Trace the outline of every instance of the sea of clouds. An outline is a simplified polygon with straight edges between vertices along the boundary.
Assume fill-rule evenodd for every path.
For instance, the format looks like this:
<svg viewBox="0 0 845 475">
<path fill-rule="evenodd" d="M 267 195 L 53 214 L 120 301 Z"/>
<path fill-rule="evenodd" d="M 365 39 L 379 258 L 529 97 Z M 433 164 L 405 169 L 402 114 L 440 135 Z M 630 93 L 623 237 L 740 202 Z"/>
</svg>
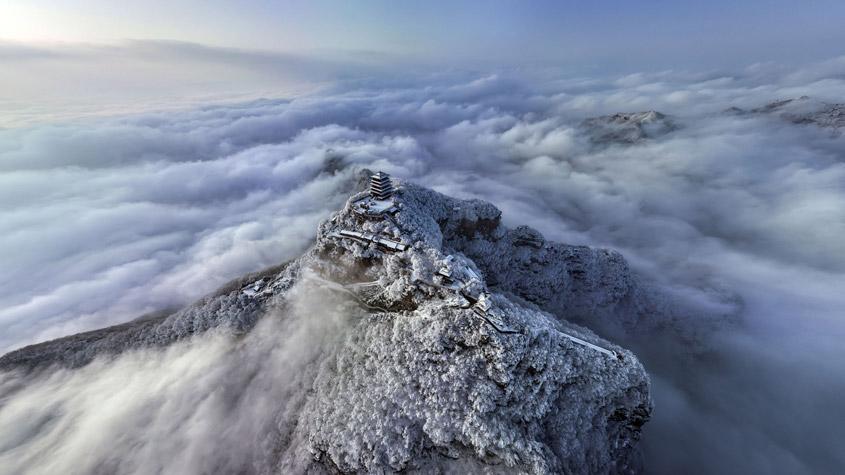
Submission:
<svg viewBox="0 0 845 475">
<path fill-rule="evenodd" d="M 76 370 L 59 369 L 37 378 L 15 375 L 0 376 L 0 392 L 4 397 L 0 412 L 0 474 L 76 472 L 80 473 L 303 473 L 312 456 L 302 430 L 296 431 L 300 415 L 305 411 L 315 378 L 343 344 L 347 328 L 364 315 L 354 302 L 344 301 L 329 290 L 301 284 L 292 290 L 284 312 L 276 309 L 267 314 L 243 339 L 224 332 L 214 332 L 158 350 L 131 351 L 114 360 L 99 360 Z"/>
<path fill-rule="evenodd" d="M 656 411 L 644 434 L 647 467 L 655 473 L 831 473 L 845 465 L 840 395 L 845 391 L 845 345 L 845 136 L 830 129 L 792 123 L 770 114 L 737 115 L 723 112 L 729 107 L 754 108 L 775 100 L 806 95 L 817 101 L 840 102 L 845 95 L 845 57 L 796 69 L 763 64 L 728 73 L 657 72 L 613 77 L 566 77 L 556 70 L 513 70 L 484 73 L 451 72 L 380 79 L 347 79 L 317 93 L 290 99 L 266 99 L 237 104 L 0 129 L 0 352 L 43 340 L 126 321 L 146 312 L 184 305 L 238 276 L 297 256 L 308 246 L 318 222 L 344 203 L 357 168 L 379 169 L 456 196 L 487 199 L 501 208 L 507 225 L 530 224 L 553 240 L 619 249 L 639 274 L 665 291 L 718 313 L 739 310 L 739 322 L 708 337 L 705 352 L 691 356 L 646 334 L 630 337 L 652 378 Z M 160 367 L 189 365 L 178 373 L 202 379 L 233 343 L 212 336 L 162 353 L 133 355 L 107 367 L 93 366 L 21 389 L 17 380 L 0 380 L 0 422 L 11 428 L 22 414 L 68 402 L 71 427 L 87 426 L 92 433 L 120 423 L 122 414 L 151 414 L 137 409 L 102 413 L 103 401 L 69 396 L 97 387 L 108 394 L 122 375 L 138 372 L 143 383 L 117 400 L 155 401 L 195 395 L 196 387 L 174 376 L 173 389 L 147 389 Z M 605 114 L 655 109 L 669 115 L 677 129 L 635 144 L 595 144 L 581 120 Z M 3 429 L 0 454 L 26 442 L 56 453 L 85 452 L 83 431 L 66 438 L 38 438 Z M 145 441 L 189 429 L 188 444 L 202 453 L 205 428 L 200 425 L 165 426 L 151 423 Z M 187 412 L 167 419 L 201 418 L 194 404 L 185 403 Z M 255 355 L 273 351 L 264 339 Z M 173 454 L 174 464 L 190 462 L 184 454 Z M 62 421 L 32 426 L 34 432 Z"/>
</svg>

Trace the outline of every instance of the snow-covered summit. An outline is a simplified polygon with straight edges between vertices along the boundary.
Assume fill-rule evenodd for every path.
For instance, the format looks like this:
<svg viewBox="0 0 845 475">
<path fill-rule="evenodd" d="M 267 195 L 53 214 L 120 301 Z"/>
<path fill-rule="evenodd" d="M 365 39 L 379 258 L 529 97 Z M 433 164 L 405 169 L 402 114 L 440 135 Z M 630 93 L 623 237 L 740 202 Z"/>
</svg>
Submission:
<svg viewBox="0 0 845 475">
<path fill-rule="evenodd" d="M 615 252 L 550 243 L 528 226 L 509 229 L 500 223 L 501 212 L 489 203 L 477 200 L 458 200 L 401 180 L 388 195 L 374 197 L 364 191 L 354 194 L 344 207 L 320 225 L 315 243 L 302 257 L 284 266 L 249 277 L 176 313 L 24 348 L 0 358 L 0 369 L 30 368 L 48 372 L 51 364 L 79 367 L 97 358 L 113 357 L 131 348 L 163 346 L 211 330 L 247 336 L 263 318 L 285 320 L 303 292 L 313 289 L 347 302 L 355 315 L 333 345 L 320 348 L 288 390 L 299 395 L 267 417 L 278 424 L 256 449 L 262 452 L 245 471 L 270 472 L 378 472 L 396 470 L 431 472 L 628 473 L 640 469 L 637 441 L 651 410 L 648 376 L 637 358 L 630 352 L 567 320 L 568 313 L 589 314 L 631 298 L 633 285 L 623 258 Z M 312 308 L 311 318 L 319 319 L 324 309 Z"/>
</svg>

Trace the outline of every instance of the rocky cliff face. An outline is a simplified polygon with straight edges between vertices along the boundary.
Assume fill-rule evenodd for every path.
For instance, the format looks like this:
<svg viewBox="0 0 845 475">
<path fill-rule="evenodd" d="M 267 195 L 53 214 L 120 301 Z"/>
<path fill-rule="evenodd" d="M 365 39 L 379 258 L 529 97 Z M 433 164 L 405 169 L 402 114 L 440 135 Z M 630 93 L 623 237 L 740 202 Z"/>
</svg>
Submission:
<svg viewBox="0 0 845 475">
<path fill-rule="evenodd" d="M 0 368 L 18 378 L 15 388 L 60 367 L 81 369 L 93 361 L 103 364 L 133 349 L 162 347 L 212 331 L 240 337 L 245 346 L 254 332 L 267 332 L 262 320 L 284 323 L 291 313 L 304 314 L 298 295 L 312 290 L 332 297 L 350 320 L 329 344 L 316 347 L 293 381 L 279 387 L 296 394 L 266 416 L 271 423 L 249 462 L 231 467 L 233 458 L 210 466 L 249 472 L 376 472 L 395 470 L 430 472 L 629 473 L 641 470 L 637 441 L 651 410 L 648 376 L 633 354 L 566 320 L 572 314 L 587 322 L 592 314 L 607 318 L 637 299 L 637 288 L 622 257 L 615 252 L 551 243 L 529 227 L 508 229 L 500 223 L 500 211 L 487 202 L 457 200 L 409 183 L 402 183 L 391 200 L 375 201 L 363 192 L 352 196 L 344 208 L 321 225 L 314 246 L 298 260 L 246 278 L 176 313 L 150 316 L 127 324 L 28 347 L 0 357 Z M 255 368 L 253 378 L 274 378 Z M 208 457 L 225 459 L 226 453 L 212 453 Z M 320 311 L 304 309 L 319 320 Z"/>
</svg>

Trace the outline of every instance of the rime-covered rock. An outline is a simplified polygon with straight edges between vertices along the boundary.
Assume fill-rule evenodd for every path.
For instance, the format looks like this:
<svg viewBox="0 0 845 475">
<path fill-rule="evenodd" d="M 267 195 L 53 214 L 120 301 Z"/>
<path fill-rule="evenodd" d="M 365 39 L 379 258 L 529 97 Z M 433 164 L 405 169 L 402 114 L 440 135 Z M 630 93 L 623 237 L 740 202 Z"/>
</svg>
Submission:
<svg viewBox="0 0 845 475">
<path fill-rule="evenodd" d="M 649 138 L 654 138 L 677 129 L 678 125 L 671 119 L 662 113 L 655 111 L 642 111 L 644 112 L 620 113 L 597 117 L 588 118 L 581 123 L 581 128 L 585 130 L 590 138 L 591 142 L 597 145 L 624 144 L 633 144 Z"/>
<path fill-rule="evenodd" d="M 400 183 L 391 203 L 369 203 L 367 210 L 385 210 L 383 214 L 362 214 L 362 203 L 369 199 L 364 192 L 353 195 L 344 207 L 320 225 L 314 245 L 300 258 L 286 265 L 244 278 L 184 309 L 119 326 L 27 347 L 0 358 L 0 368 L 50 371 L 53 366 L 82 367 L 98 357 L 113 358 L 130 349 L 163 346 L 211 331 L 247 336 L 266 314 L 283 320 L 297 293 L 312 286 L 337 295 L 358 309 L 351 325 L 302 370 L 303 387 L 291 388 L 297 402 L 266 416 L 275 422 L 274 436 L 261 438 L 263 454 L 242 472 L 380 472 L 398 470 L 411 472 L 564 473 L 629 473 L 641 470 L 637 441 L 651 410 L 648 376 L 634 354 L 567 320 L 572 314 L 587 322 L 594 313 L 608 319 L 638 299 L 637 286 L 622 256 L 614 252 L 547 242 L 538 231 L 523 226 L 508 230 L 500 221 L 501 212 L 488 202 L 454 199 L 410 183 Z"/>
<path fill-rule="evenodd" d="M 839 103 L 825 103 L 806 96 L 796 98 L 779 100 L 747 111 L 736 107 L 729 108 L 727 112 L 739 115 L 752 114 L 770 114 L 792 123 L 800 125 L 812 125 L 837 131 L 845 127 L 845 104 Z"/>
</svg>

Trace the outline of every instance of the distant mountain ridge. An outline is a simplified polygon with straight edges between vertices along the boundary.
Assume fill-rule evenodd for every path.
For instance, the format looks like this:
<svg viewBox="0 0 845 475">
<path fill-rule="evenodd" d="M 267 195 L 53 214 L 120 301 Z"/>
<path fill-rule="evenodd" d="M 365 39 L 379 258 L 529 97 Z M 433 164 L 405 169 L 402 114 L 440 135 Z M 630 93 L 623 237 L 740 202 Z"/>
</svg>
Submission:
<svg viewBox="0 0 845 475">
<path fill-rule="evenodd" d="M 828 103 L 816 100 L 806 96 L 797 98 L 778 100 L 765 105 L 747 110 L 735 107 L 729 108 L 728 112 L 740 115 L 752 114 L 767 115 L 774 115 L 794 124 L 809 124 L 824 128 L 837 130 L 845 127 L 845 103 Z"/>
</svg>

